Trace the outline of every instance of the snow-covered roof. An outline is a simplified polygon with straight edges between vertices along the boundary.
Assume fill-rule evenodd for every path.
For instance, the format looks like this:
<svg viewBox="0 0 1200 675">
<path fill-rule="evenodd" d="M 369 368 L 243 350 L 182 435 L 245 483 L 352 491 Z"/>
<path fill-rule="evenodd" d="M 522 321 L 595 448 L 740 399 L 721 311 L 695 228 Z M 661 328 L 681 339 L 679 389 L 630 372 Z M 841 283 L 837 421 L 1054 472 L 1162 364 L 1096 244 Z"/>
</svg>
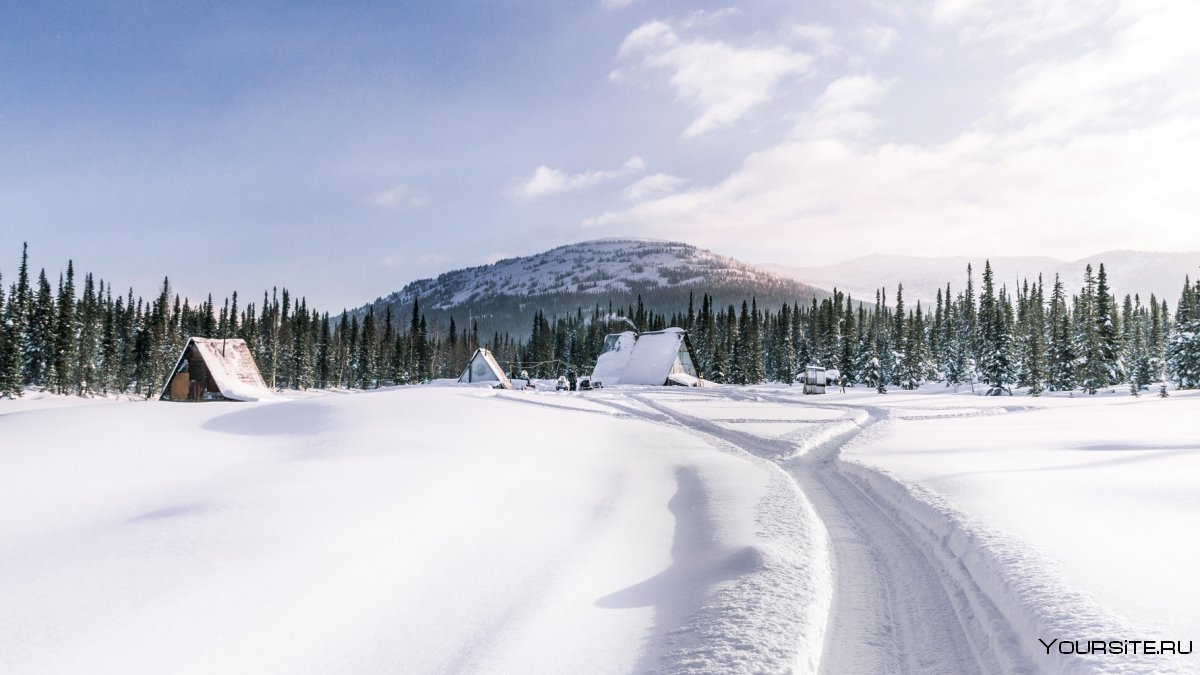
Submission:
<svg viewBox="0 0 1200 675">
<path fill-rule="evenodd" d="M 620 384 L 666 385 L 670 375 L 674 373 L 680 373 L 698 378 L 688 347 L 686 330 L 674 327 L 659 331 L 642 333 L 638 337 L 620 378 Z"/>
<path fill-rule="evenodd" d="M 591 376 L 592 382 L 611 386 L 619 383 L 623 372 L 633 351 L 637 338 L 636 333 L 629 331 L 613 334 L 605 336 L 604 346 Z"/>
<path fill-rule="evenodd" d="M 248 346 L 243 339 L 227 339 L 191 337 L 172 371 L 172 376 L 181 371 L 191 348 L 202 359 L 213 381 L 225 399 L 242 401 L 258 401 L 272 396 L 262 377 Z M 171 382 L 169 377 L 160 397 L 167 400 Z"/>
<path fill-rule="evenodd" d="M 458 380 L 461 383 L 487 383 L 507 389 L 513 389 L 512 383 L 499 365 L 490 351 L 480 346 L 475 352 Z"/>
</svg>

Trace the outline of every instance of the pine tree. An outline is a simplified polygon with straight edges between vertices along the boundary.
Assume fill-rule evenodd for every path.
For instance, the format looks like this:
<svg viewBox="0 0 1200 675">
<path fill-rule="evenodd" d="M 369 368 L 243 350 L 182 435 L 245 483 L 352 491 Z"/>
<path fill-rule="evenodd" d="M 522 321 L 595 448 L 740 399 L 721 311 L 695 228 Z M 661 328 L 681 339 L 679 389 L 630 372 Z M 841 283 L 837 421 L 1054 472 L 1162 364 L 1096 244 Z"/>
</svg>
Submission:
<svg viewBox="0 0 1200 675">
<path fill-rule="evenodd" d="M 1011 340 L 1006 312 L 1011 312 L 1011 307 L 996 295 L 990 261 L 985 261 L 985 268 L 978 320 L 981 332 L 980 339 L 980 366 L 983 383 L 988 385 L 988 395 L 1011 394 L 1013 359 Z"/>
<path fill-rule="evenodd" d="M 942 355 L 941 368 L 947 387 L 960 385 L 964 382 L 965 370 L 966 350 L 963 343 L 965 317 L 961 309 L 964 299 L 960 293 L 956 302 L 949 301 L 950 289 L 947 285 L 946 295 L 947 299 L 945 315 L 943 321 Z"/>
<path fill-rule="evenodd" d="M 76 310 L 73 261 L 69 261 L 65 281 L 60 275 L 57 303 L 58 310 L 53 329 L 53 344 L 55 381 L 50 383 L 55 392 L 62 394 L 71 393 L 73 381 L 73 372 L 75 368 L 77 341 Z"/>
<path fill-rule="evenodd" d="M 78 319 L 79 332 L 76 362 L 74 369 L 73 387 L 78 394 L 83 394 L 95 391 L 96 372 L 100 359 L 99 351 L 101 332 L 103 324 L 103 315 L 99 295 L 92 274 L 88 273 L 85 277 L 82 297 L 79 302 L 77 315 Z"/>
<path fill-rule="evenodd" d="M 1098 372 L 1097 382 L 1102 386 L 1109 386 L 1126 380 L 1126 366 L 1121 357 L 1122 353 L 1120 330 L 1116 324 L 1113 310 L 1114 306 L 1107 280 L 1105 267 L 1102 262 L 1099 267 L 1096 296 L 1095 329 L 1097 352 L 1089 357 L 1095 358 Z"/>
<path fill-rule="evenodd" d="M 927 364 L 927 357 L 924 319 L 919 301 L 915 316 L 910 316 L 905 329 L 903 358 L 901 372 L 901 385 L 903 389 L 912 390 L 918 388 L 924 381 Z"/>
<path fill-rule="evenodd" d="M 357 386 L 362 389 L 368 389 L 377 388 L 377 350 L 378 352 L 376 322 L 372 307 L 369 307 L 362 323 L 361 337 L 358 347 L 358 354 L 357 361 L 358 365 Z"/>
<path fill-rule="evenodd" d="M 853 312 L 847 310 L 842 331 L 843 338 L 841 342 L 841 349 L 838 363 L 839 383 L 843 390 L 847 386 L 853 386 L 856 382 L 856 365 L 857 349 L 861 340 L 860 324 L 856 324 Z"/>
<path fill-rule="evenodd" d="M 18 334 L 13 319 L 15 300 L 10 299 L 6 305 L 3 283 L 3 278 L 0 274 L 0 397 L 16 398 L 20 396 L 22 392 L 20 377 L 20 344 Z"/>
<path fill-rule="evenodd" d="M 788 304 L 784 303 L 781 308 L 778 319 L 775 342 L 775 378 L 782 383 L 790 385 L 794 382 L 797 369 L 792 328 L 791 310 Z"/>
<path fill-rule="evenodd" d="M 26 382 L 36 386 L 48 386 L 49 371 L 53 363 L 53 350 L 54 338 L 53 333 L 55 309 L 50 285 L 43 268 L 39 275 L 37 292 L 34 296 L 29 313 L 29 327 L 26 351 Z"/>
<path fill-rule="evenodd" d="M 879 394 L 887 393 L 886 379 L 883 374 L 880 359 L 874 354 L 869 360 L 864 374 L 864 378 L 867 384 L 875 389 Z"/>
<path fill-rule="evenodd" d="M 751 347 L 750 325 L 751 321 L 750 317 L 749 304 L 743 300 L 740 314 L 738 315 L 736 336 L 734 341 L 729 380 L 731 383 L 743 385 L 750 383 L 750 368 L 749 364 Z"/>
<path fill-rule="evenodd" d="M 1176 313 L 1177 329 L 1170 343 L 1169 354 L 1169 364 L 1172 376 L 1178 387 L 1182 389 L 1187 389 L 1200 387 L 1200 279 L 1195 286 L 1190 282 L 1190 278 L 1185 280 L 1184 286 Z"/>
<path fill-rule="evenodd" d="M 1044 306 L 1044 296 L 1042 280 L 1040 276 L 1027 308 L 1026 329 L 1027 340 L 1025 353 L 1026 363 L 1023 373 L 1031 396 L 1038 396 L 1045 390 L 1048 379 L 1048 361 L 1045 336 L 1046 332 Z"/>
<path fill-rule="evenodd" d="M 6 356 L 0 362 L 0 367 L 6 372 L 0 377 L 5 383 L 5 390 L 1 393 L 12 398 L 21 397 L 26 381 L 27 348 L 29 339 L 29 317 L 31 306 L 31 293 L 28 275 L 28 255 L 27 244 L 23 244 L 22 254 L 17 281 L 11 292 L 4 319 L 7 324 L 7 339 L 9 346 L 5 351 Z"/>
<path fill-rule="evenodd" d="M 1071 328 L 1071 314 L 1066 305 L 1065 293 L 1060 278 L 1056 275 L 1050 304 L 1049 327 L 1050 337 L 1048 357 L 1049 365 L 1048 379 L 1051 391 L 1070 391 L 1076 387 L 1076 356 Z"/>
<path fill-rule="evenodd" d="M 762 318 L 756 303 L 756 299 L 752 297 L 749 330 L 749 335 L 746 340 L 747 350 L 746 379 L 749 384 L 761 384 L 765 379 L 764 352 L 762 338 Z"/>
</svg>

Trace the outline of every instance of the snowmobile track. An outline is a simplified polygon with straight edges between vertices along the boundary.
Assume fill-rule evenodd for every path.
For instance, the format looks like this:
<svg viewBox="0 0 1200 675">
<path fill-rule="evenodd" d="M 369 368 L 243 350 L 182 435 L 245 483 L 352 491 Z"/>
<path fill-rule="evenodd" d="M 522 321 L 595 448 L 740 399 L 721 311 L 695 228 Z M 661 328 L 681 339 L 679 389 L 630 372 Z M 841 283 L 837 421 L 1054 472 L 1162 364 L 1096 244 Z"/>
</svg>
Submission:
<svg viewBox="0 0 1200 675">
<path fill-rule="evenodd" d="M 1019 646 L 1015 630 L 945 544 L 932 532 L 916 530 L 883 496 L 841 470 L 841 447 L 888 416 L 889 411 L 873 407 L 813 404 L 783 397 L 733 397 L 742 400 L 766 400 L 779 404 L 868 413 L 866 420 L 789 460 L 796 447 L 786 440 L 768 439 L 724 427 L 684 413 L 640 394 L 628 394 L 628 398 L 650 410 L 643 417 L 662 423 L 664 418 L 781 464 L 812 503 L 829 532 L 835 584 L 820 671 L 826 673 L 1025 673 L 1039 670 Z"/>
</svg>

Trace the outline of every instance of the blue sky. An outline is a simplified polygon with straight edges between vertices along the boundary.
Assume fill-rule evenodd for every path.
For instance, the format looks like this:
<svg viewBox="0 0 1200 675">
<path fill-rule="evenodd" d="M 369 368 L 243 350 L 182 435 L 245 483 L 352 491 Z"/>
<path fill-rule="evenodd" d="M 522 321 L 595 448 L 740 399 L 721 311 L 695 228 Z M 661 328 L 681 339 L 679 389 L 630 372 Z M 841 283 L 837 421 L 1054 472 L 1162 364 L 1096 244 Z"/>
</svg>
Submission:
<svg viewBox="0 0 1200 675">
<path fill-rule="evenodd" d="M 1200 43 L 1189 32 L 1200 20 L 1195 3 L 1170 0 L 978 0 L 692 3 L 645 0 L 589 0 L 585 2 L 289 3 L 8 3 L 0 11 L 0 205 L 0 269 L 10 281 L 21 240 L 29 240 L 35 264 L 56 271 L 67 260 L 147 294 L 165 273 L 183 294 L 254 292 L 278 283 L 330 310 L 362 303 L 422 276 L 584 239 L 627 235 L 680 239 L 752 261 L 815 265 L 869 253 L 1081 256 L 1109 248 L 1200 249 L 1195 157 L 1200 156 Z"/>
</svg>

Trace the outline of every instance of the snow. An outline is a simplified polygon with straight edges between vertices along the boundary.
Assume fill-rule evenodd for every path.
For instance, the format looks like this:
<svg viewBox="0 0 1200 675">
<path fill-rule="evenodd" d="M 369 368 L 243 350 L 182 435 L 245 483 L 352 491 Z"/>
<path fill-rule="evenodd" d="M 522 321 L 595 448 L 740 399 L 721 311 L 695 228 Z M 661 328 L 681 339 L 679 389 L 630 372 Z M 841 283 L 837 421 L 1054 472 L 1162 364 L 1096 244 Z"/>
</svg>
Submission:
<svg viewBox="0 0 1200 675">
<path fill-rule="evenodd" d="M 897 508 L 920 516 L 975 550 L 975 573 L 992 579 L 994 595 L 1020 617 L 1025 639 L 1036 648 L 1035 639 L 1193 639 L 1200 622 L 1200 586 L 1193 582 L 1200 546 L 1191 534 L 1200 518 L 1200 493 L 1195 478 L 1200 472 L 1200 393 L 1177 393 L 1166 399 L 1148 396 L 1006 398 L 999 400 L 970 398 L 966 408 L 962 396 L 877 397 L 870 403 L 886 405 L 891 414 L 885 433 L 846 452 L 848 472 L 891 494 Z M 1162 657 L 1134 666 L 1135 660 L 1122 664 L 1089 663 L 1082 669 L 1093 671 L 1112 664 L 1115 670 L 1151 672 L 1166 668 Z"/>
<path fill-rule="evenodd" d="M 428 386 L 249 404 L 96 403 L 62 408 L 63 396 L 0 404 L 0 672 L 876 672 L 1197 672 L 1196 657 L 1046 655 L 1043 640 L 1195 640 L 1200 614 L 1195 523 L 1200 522 L 1200 391 L 1133 398 L 1118 391 L 1099 396 L 984 397 L 933 386 L 881 395 L 861 388 L 811 397 L 783 385 L 684 389 L 632 385 L 583 393 L 465 388 L 448 381 Z"/>
<path fill-rule="evenodd" d="M 0 672 L 641 672 L 814 670 L 819 657 L 829 575 L 823 531 L 796 487 L 777 466 L 678 427 L 658 424 L 606 405 L 609 398 L 451 387 L 415 387 L 263 404 L 117 403 L 12 412 L 0 420 Z"/>
<path fill-rule="evenodd" d="M 672 371 L 687 331 L 680 328 L 668 328 L 664 330 L 639 335 L 620 379 L 621 384 L 664 385 Z"/>
<path fill-rule="evenodd" d="M 593 383 L 600 383 L 606 386 L 618 384 L 634 348 L 637 337 L 633 330 L 606 336 L 605 343 L 605 350 L 599 356 L 591 376 Z"/>
<path fill-rule="evenodd" d="M 766 285 L 792 284 L 786 277 L 685 243 L 644 239 L 610 238 L 565 245 L 531 256 L 504 259 L 489 265 L 446 272 L 435 279 L 424 279 L 409 284 L 385 300 L 409 303 L 415 296 L 437 308 L 445 309 L 497 295 L 528 297 L 551 294 L 612 294 L 632 291 L 637 284 L 661 287 L 735 282 Z"/>
<path fill-rule="evenodd" d="M 272 394 L 264 382 L 248 346 L 243 339 L 225 339 L 192 337 L 189 341 L 189 345 L 193 345 L 203 357 L 205 364 L 223 396 L 229 399 L 247 402 L 259 401 L 271 398 Z M 184 359 L 187 349 L 186 345 L 180 360 Z"/>
</svg>

